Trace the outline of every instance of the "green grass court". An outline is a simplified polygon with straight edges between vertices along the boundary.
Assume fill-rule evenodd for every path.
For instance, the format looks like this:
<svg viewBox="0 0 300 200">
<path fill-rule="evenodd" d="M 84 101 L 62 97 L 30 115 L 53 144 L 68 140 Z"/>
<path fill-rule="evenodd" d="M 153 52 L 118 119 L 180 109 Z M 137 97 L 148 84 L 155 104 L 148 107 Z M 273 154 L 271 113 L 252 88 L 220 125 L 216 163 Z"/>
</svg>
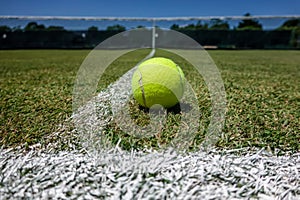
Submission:
<svg viewBox="0 0 300 200">
<path fill-rule="evenodd" d="M 216 146 L 223 148 L 236 148 L 248 146 L 265 147 L 271 150 L 275 149 L 300 151 L 300 51 L 261 50 L 227 51 L 214 50 L 208 52 L 220 70 L 225 85 L 227 96 L 227 112 L 223 136 Z M 30 145 L 43 141 L 45 136 L 57 130 L 59 125 L 72 115 L 72 95 L 73 85 L 78 69 L 89 52 L 88 50 L 8 50 L 0 52 L 0 101 L 1 117 L 0 146 L 17 146 L 21 144 Z M 201 77 L 182 59 L 163 51 L 158 51 L 156 55 L 171 57 L 182 67 L 187 79 L 193 87 L 198 97 L 199 105 L 203 118 L 200 122 L 200 129 L 205 129 L 209 122 L 210 110 L 210 101 L 207 89 Z M 99 92 L 127 71 L 148 54 L 147 49 L 125 55 L 118 59 L 108 68 L 105 78 L 101 79 L 99 85 Z M 168 116 L 167 126 L 162 134 L 163 137 L 142 141 L 133 140 L 133 145 L 139 146 L 148 145 L 155 147 L 157 142 L 166 144 L 178 119 L 179 115 L 174 113 Z M 113 132 L 111 139 L 116 142 L 118 137 L 122 137 L 123 147 L 129 146 L 125 143 L 130 141 L 126 135 L 112 125 L 108 129 Z M 131 106 L 133 113 L 140 113 L 136 123 L 144 124 L 148 119 L 132 102 Z M 197 146 L 204 137 L 200 130 L 193 145 Z"/>
</svg>

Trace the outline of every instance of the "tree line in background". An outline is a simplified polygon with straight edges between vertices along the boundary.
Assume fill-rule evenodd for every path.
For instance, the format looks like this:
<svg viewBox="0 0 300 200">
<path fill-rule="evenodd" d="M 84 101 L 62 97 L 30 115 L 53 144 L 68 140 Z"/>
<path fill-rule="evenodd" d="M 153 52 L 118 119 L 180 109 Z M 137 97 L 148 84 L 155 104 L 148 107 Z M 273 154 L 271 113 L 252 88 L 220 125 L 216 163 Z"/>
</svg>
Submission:
<svg viewBox="0 0 300 200">
<path fill-rule="evenodd" d="M 170 29 L 179 31 L 184 30 L 230 30 L 230 26 L 228 22 L 223 20 L 217 19 L 213 19 L 208 22 L 203 23 L 199 21 L 195 24 L 189 24 L 185 26 L 180 26 L 177 24 L 173 24 Z M 24 28 L 18 27 L 11 28 L 7 26 L 0 26 L 0 31 L 4 32 L 17 31 L 66 31 L 64 27 L 60 26 L 51 26 L 47 27 L 43 24 L 39 24 L 36 22 L 29 22 Z M 233 28 L 235 30 L 263 30 L 263 26 L 258 20 L 252 19 L 244 19 L 239 22 L 238 26 Z M 300 19 L 291 19 L 284 22 L 281 26 L 276 29 L 279 30 L 291 30 L 295 29 L 300 30 Z M 126 27 L 119 24 L 115 24 L 117 25 L 108 26 L 105 31 L 125 31 Z M 98 27 L 94 26 L 88 27 L 88 31 L 99 31 Z M 243 16 L 247 17 L 251 16 L 249 12 Z M 143 26 L 137 26 L 137 28 L 143 28 Z"/>
</svg>

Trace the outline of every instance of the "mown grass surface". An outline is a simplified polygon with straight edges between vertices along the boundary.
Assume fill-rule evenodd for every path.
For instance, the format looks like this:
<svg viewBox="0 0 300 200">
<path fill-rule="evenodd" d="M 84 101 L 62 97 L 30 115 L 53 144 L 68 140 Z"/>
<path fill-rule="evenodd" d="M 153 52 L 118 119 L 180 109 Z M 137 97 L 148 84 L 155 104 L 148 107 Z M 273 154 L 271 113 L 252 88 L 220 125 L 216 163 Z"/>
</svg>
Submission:
<svg viewBox="0 0 300 200">
<path fill-rule="evenodd" d="M 1 99 L 0 103 L 1 115 L 1 123 L 0 144 L 17 146 L 21 143 L 30 145 L 39 142 L 43 136 L 47 135 L 56 130 L 58 125 L 68 117 L 72 111 L 72 90 L 74 78 L 81 63 L 89 51 L 67 51 L 45 50 L 18 50 L 16 51 L 0 51 L 0 69 Z"/>
<path fill-rule="evenodd" d="M 295 51 L 216 51 L 211 54 L 216 63 L 220 68 L 226 88 L 228 103 L 228 109 L 225 128 L 225 139 L 219 143 L 221 146 L 225 145 L 231 147 L 253 146 L 285 149 L 299 150 L 300 144 L 300 51 Z"/>
<path fill-rule="evenodd" d="M 271 149 L 280 148 L 278 149 L 299 151 L 300 147 L 300 51 L 208 51 L 219 68 L 225 85 L 227 94 L 228 108 L 223 138 L 216 144 L 221 147 L 234 148 L 249 146 L 267 147 Z M 72 114 L 72 91 L 76 73 L 85 57 L 90 52 L 86 50 L 78 51 L 74 50 L 20 50 L 16 51 L 0 51 L 0 78 L 1 98 L 0 103 L 1 119 L 0 145 L 9 146 L 28 145 L 40 142 L 44 136 L 49 134 L 56 130 L 61 123 Z M 158 55 L 172 58 L 181 65 L 188 80 L 196 92 L 199 102 L 199 108 L 203 116 L 200 127 L 205 128 L 209 122 L 210 108 L 209 94 L 202 79 L 183 59 L 165 52 L 158 51 Z M 108 128 L 113 142 L 118 141 L 118 137 L 124 137 L 124 147 L 146 146 L 155 146 L 159 143 L 167 143 L 180 114 L 172 112 L 164 133 L 160 134 L 153 140 L 139 140 L 130 138 L 113 126 Z M 116 61 L 107 69 L 106 76 L 100 81 L 99 90 L 104 88 L 133 66 L 147 54 L 147 50 L 129 54 Z M 199 144 L 204 137 L 200 130 L 193 145 Z M 131 107 L 134 113 L 143 112 L 132 102 Z M 141 115 L 136 119 L 142 124 L 147 117 Z"/>
</svg>

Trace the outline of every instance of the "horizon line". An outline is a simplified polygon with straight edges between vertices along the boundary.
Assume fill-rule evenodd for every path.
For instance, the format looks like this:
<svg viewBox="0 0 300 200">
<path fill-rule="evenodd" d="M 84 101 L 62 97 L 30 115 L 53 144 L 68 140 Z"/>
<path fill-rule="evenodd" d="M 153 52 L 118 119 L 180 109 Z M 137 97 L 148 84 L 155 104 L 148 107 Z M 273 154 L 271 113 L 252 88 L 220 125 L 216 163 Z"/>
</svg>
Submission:
<svg viewBox="0 0 300 200">
<path fill-rule="evenodd" d="M 300 15 L 268 15 L 246 16 L 197 16 L 175 17 L 104 17 L 82 16 L 38 16 L 18 15 L 0 15 L 0 19 L 18 19 L 39 20 L 75 20 L 96 21 L 181 21 L 202 20 L 211 20 L 215 19 L 226 20 L 233 20 L 254 19 L 271 19 L 280 18 L 278 19 L 287 18 L 300 19 Z"/>
</svg>

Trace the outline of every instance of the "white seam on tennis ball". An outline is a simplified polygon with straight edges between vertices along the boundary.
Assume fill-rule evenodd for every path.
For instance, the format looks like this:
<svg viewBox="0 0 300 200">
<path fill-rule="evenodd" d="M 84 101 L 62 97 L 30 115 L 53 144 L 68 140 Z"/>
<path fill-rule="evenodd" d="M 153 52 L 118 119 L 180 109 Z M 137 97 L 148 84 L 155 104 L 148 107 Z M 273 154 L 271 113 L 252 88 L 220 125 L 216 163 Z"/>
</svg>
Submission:
<svg viewBox="0 0 300 200">
<path fill-rule="evenodd" d="M 143 85 L 143 80 L 141 79 L 143 79 L 141 71 L 140 71 L 138 67 L 137 70 L 139 73 L 140 77 L 138 83 L 139 83 L 142 94 L 143 102 L 144 102 L 144 106 L 146 106 L 146 102 L 145 93 Z"/>
</svg>

